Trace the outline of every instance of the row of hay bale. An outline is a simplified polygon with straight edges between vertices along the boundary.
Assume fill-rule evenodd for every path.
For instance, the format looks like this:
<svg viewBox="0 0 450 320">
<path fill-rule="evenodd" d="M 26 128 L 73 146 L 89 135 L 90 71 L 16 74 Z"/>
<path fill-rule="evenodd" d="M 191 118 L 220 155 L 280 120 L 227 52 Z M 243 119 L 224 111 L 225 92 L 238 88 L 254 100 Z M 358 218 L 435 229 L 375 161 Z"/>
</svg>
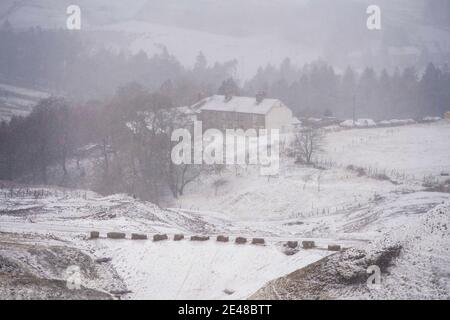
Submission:
<svg viewBox="0 0 450 320">
<path fill-rule="evenodd" d="M 107 238 L 112 239 L 126 239 L 126 234 L 121 232 L 107 232 Z M 194 235 L 190 237 L 190 241 L 206 241 L 211 240 L 209 236 L 198 235 Z M 131 233 L 131 240 L 148 240 L 147 235 L 141 234 Z M 153 241 L 156 242 L 167 240 L 170 238 L 165 234 L 157 234 L 153 236 Z M 262 238 L 253 238 L 251 243 L 255 245 L 264 245 L 266 241 Z M 219 235 L 216 239 L 217 242 L 229 242 L 230 238 L 227 236 Z M 242 237 L 238 237 L 234 240 L 236 244 L 247 244 L 247 238 Z M 96 239 L 100 238 L 100 233 L 96 231 L 92 231 L 90 234 L 90 239 Z M 180 241 L 186 238 L 183 234 L 175 234 L 173 238 L 174 241 Z"/>
<path fill-rule="evenodd" d="M 312 249 L 316 248 L 316 245 L 314 241 L 302 241 L 302 248 L 305 249 Z M 299 245 L 299 242 L 297 241 L 289 241 L 286 243 L 286 247 L 292 249 L 297 249 Z M 331 251 L 341 251 L 341 247 L 340 245 L 336 245 L 332 244 L 334 245 L 328 245 L 328 250 Z"/>
<path fill-rule="evenodd" d="M 107 238 L 112 239 L 126 239 L 126 234 L 121 232 L 107 232 Z M 210 240 L 210 236 L 198 235 L 194 235 L 190 237 L 190 241 L 195 241 L 202 242 Z M 285 243 L 285 247 L 292 250 L 296 250 L 299 246 L 299 241 L 289 241 Z M 303 249 L 312 249 L 316 248 L 315 241 L 304 241 L 301 243 Z M 169 240 L 169 237 L 165 234 L 156 234 L 152 236 L 154 242 Z M 143 234 L 131 233 L 131 240 L 148 240 L 147 235 Z M 254 245 L 265 245 L 265 238 L 252 238 L 250 243 Z M 220 235 L 216 237 L 216 241 L 224 243 L 230 242 L 230 238 L 228 236 Z M 244 237 L 235 237 L 235 243 L 240 245 L 248 243 L 248 239 Z M 328 251 L 341 251 L 341 246 L 337 245 L 328 245 Z M 173 238 L 174 241 L 180 241 L 185 239 L 185 236 L 182 234 L 175 234 Z M 96 231 L 92 231 L 90 234 L 90 239 L 97 239 L 100 237 L 100 233 Z"/>
</svg>

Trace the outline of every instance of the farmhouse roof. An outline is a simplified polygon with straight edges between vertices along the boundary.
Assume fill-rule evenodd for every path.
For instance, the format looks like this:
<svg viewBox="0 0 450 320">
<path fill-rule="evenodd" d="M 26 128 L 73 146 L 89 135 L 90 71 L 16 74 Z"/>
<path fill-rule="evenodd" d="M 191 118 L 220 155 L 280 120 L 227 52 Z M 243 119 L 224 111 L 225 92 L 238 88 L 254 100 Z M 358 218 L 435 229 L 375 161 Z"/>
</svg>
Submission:
<svg viewBox="0 0 450 320">
<path fill-rule="evenodd" d="M 236 96 L 230 97 L 226 97 L 222 95 L 216 95 L 209 97 L 202 100 L 193 106 L 191 107 L 195 110 L 206 111 L 236 112 L 239 113 L 260 114 L 265 115 L 274 107 L 284 105 L 281 101 L 277 99 L 264 99 L 258 103 L 256 98 L 252 97 L 240 97 Z"/>
</svg>

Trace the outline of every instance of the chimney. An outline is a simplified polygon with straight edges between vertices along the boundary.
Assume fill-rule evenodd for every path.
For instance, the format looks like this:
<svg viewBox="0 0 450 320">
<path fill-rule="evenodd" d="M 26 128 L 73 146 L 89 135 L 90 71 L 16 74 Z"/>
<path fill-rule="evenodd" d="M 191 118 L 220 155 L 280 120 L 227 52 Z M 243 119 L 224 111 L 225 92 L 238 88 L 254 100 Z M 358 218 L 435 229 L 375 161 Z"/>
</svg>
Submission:
<svg viewBox="0 0 450 320">
<path fill-rule="evenodd" d="M 225 101 L 226 103 L 232 100 L 233 96 L 232 94 L 226 94 L 225 97 Z"/>
<path fill-rule="evenodd" d="M 266 98 L 266 93 L 264 92 L 260 92 L 256 94 L 256 103 L 259 104 Z"/>
</svg>

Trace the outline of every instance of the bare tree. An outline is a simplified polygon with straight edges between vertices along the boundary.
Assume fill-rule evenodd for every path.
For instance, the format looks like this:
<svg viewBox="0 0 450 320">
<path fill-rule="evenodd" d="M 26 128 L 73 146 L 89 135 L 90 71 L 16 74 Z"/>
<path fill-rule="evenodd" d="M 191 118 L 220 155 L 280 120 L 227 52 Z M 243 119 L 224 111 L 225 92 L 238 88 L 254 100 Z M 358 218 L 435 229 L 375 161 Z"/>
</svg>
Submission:
<svg viewBox="0 0 450 320">
<path fill-rule="evenodd" d="M 183 195 L 185 187 L 190 183 L 196 180 L 200 175 L 202 171 L 202 165 L 191 165 L 189 164 L 175 165 L 169 161 L 171 175 L 168 178 L 168 183 L 174 197 L 177 198 Z"/>
<path fill-rule="evenodd" d="M 167 160 L 168 166 L 167 181 L 174 197 L 177 198 L 183 195 L 185 187 L 190 183 L 194 182 L 201 174 L 205 169 L 203 165 L 191 164 L 182 164 L 178 165 L 174 164 L 171 158 L 171 151 L 177 142 L 170 141 L 171 147 L 167 151 Z M 181 112 L 173 109 L 171 118 L 172 124 L 171 130 L 178 128 L 183 128 L 190 129 L 192 136 L 192 124 L 188 118 Z M 194 142 L 191 145 L 191 154 L 194 154 Z"/>
<path fill-rule="evenodd" d="M 310 128 L 302 128 L 296 135 L 293 144 L 294 153 L 296 158 L 296 162 L 301 163 L 308 164 L 308 165 L 313 163 L 313 157 L 317 152 L 321 150 L 323 137 L 323 133 L 320 129 Z"/>
</svg>

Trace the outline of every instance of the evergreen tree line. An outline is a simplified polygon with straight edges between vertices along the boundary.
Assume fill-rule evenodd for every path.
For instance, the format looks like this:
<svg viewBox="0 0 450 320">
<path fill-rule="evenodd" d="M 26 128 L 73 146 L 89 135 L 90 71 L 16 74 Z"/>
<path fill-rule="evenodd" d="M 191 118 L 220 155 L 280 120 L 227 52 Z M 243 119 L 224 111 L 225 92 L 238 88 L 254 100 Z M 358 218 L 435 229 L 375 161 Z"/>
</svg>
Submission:
<svg viewBox="0 0 450 320">
<path fill-rule="evenodd" d="M 278 98 L 291 108 L 298 117 L 322 117 L 326 115 L 333 115 L 341 119 L 352 119 L 353 115 L 358 118 L 371 118 L 375 120 L 385 120 L 397 118 L 411 118 L 419 120 L 426 116 L 441 116 L 450 109 L 450 71 L 448 67 L 438 68 L 430 63 L 424 71 L 420 72 L 413 67 L 402 70 L 398 69 L 391 73 L 384 70 L 377 72 L 371 68 L 358 72 L 349 67 L 343 73 L 339 74 L 330 66 L 322 61 L 308 64 L 301 68 L 297 68 L 291 64 L 288 58 L 278 68 L 270 65 L 259 69 L 255 77 L 244 84 L 244 91 L 248 94 L 253 94 L 263 90 L 269 97 Z"/>
<path fill-rule="evenodd" d="M 193 68 L 185 68 L 164 48 L 160 54 L 149 57 L 143 52 L 134 55 L 123 52 L 114 52 L 92 43 L 92 39 L 82 32 L 71 33 L 65 30 L 42 30 L 38 28 L 18 31 L 6 23 L 0 30 L 0 81 L 32 88 L 42 88 L 77 101 L 86 101 L 90 99 L 103 99 L 113 94 L 117 88 L 131 82 L 137 82 L 150 91 L 160 90 L 161 86 L 177 106 L 190 105 L 202 98 L 216 93 L 223 87 L 224 81 L 233 82 L 237 88 L 234 92 L 244 95 L 254 95 L 264 91 L 268 97 L 278 98 L 291 108 L 298 117 L 312 116 L 317 117 L 331 114 L 340 118 L 372 118 L 377 120 L 397 118 L 420 118 L 426 116 L 440 116 L 450 108 L 450 72 L 447 66 L 437 67 L 430 63 L 425 70 L 417 70 L 413 67 L 391 72 L 384 70 L 378 72 L 371 68 L 356 70 L 351 68 L 338 72 L 325 62 L 317 62 L 298 67 L 286 59 L 277 67 L 270 65 L 260 68 L 254 77 L 241 85 L 230 79 L 236 74 L 237 60 L 221 63 L 209 64 L 206 58 L 200 51 Z"/>
<path fill-rule="evenodd" d="M 135 54 L 125 51 L 118 52 L 109 48 L 107 43 L 96 42 L 102 35 L 92 35 L 83 31 L 73 32 L 66 30 L 45 30 L 38 28 L 32 28 L 25 30 L 15 30 L 9 23 L 5 23 L 0 29 L 0 81 L 8 84 L 38 89 L 79 101 L 103 98 L 113 95 L 117 88 L 131 82 L 138 82 L 151 91 L 157 91 L 164 82 L 168 90 L 176 89 L 180 104 L 194 103 L 198 96 L 198 92 L 205 94 L 213 94 L 224 79 L 231 76 L 236 71 L 237 61 L 231 61 L 209 65 L 204 55 L 200 52 L 192 68 L 186 68 L 162 46 L 161 52 L 151 56 L 142 51 Z M 191 90 L 197 92 L 194 96 L 190 95 Z"/>
</svg>

